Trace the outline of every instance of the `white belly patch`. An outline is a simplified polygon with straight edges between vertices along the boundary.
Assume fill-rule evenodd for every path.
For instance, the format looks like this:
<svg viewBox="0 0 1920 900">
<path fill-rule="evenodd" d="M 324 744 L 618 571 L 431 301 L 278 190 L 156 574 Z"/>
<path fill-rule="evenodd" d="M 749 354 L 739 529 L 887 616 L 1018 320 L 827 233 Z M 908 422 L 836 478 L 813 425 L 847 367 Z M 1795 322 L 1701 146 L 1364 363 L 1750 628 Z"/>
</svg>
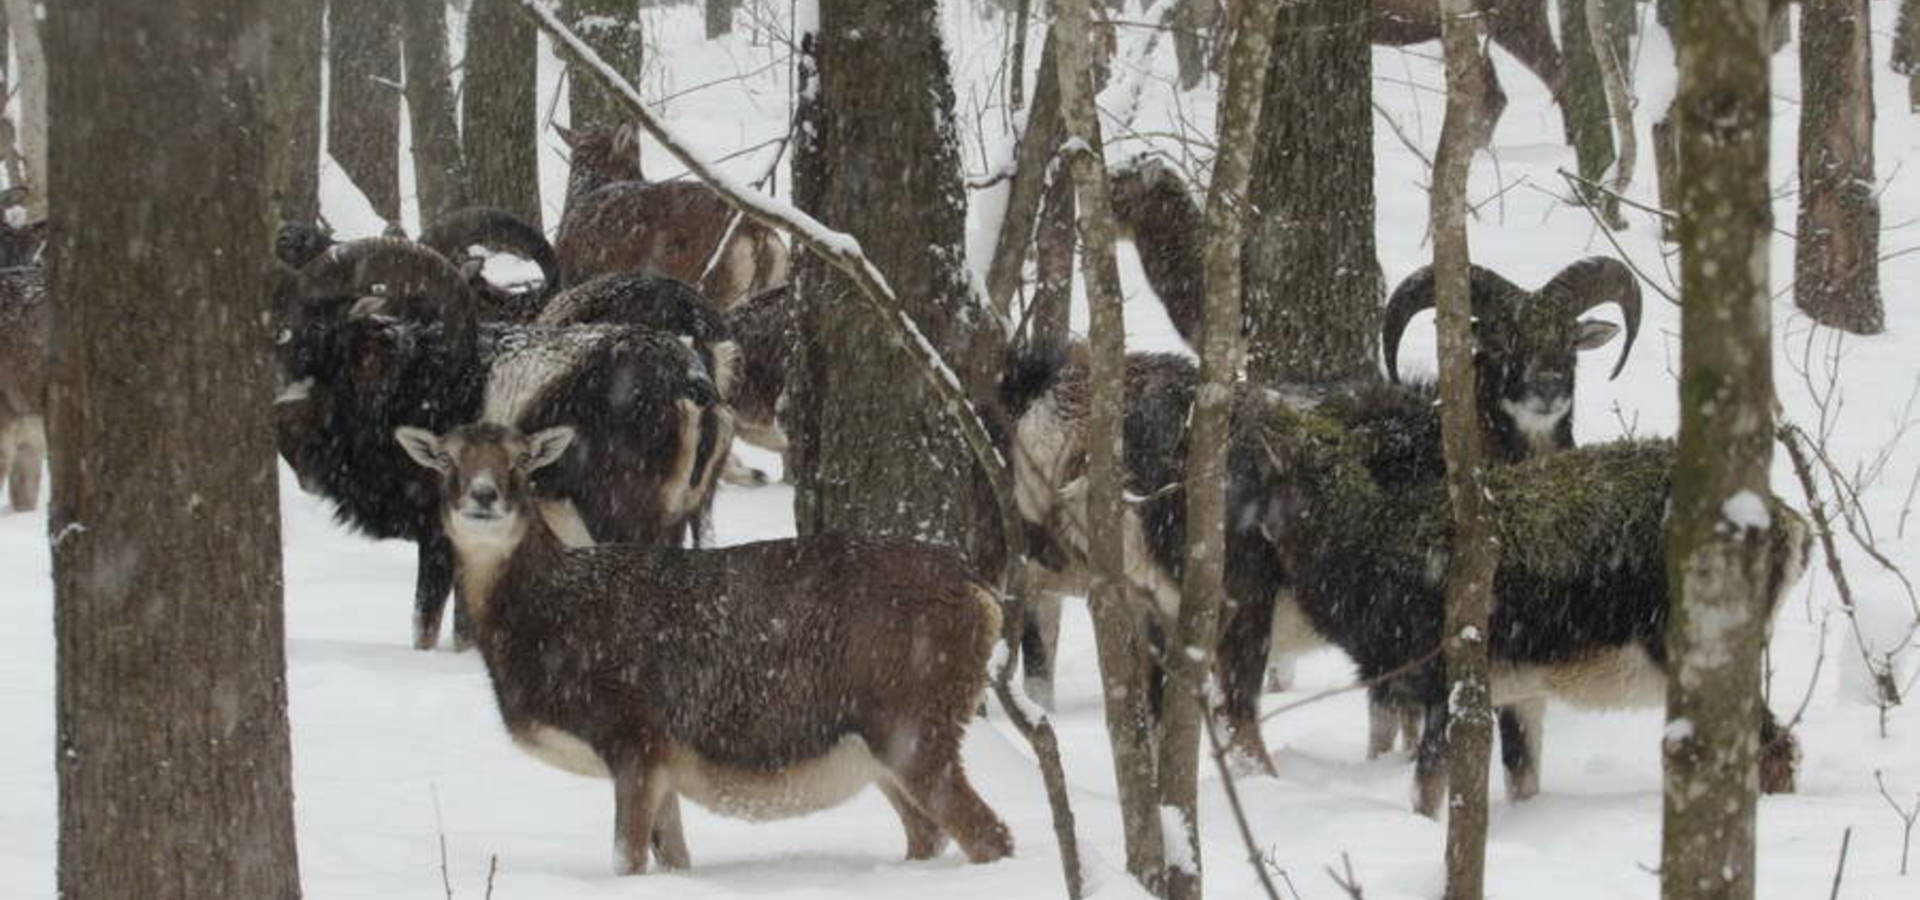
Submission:
<svg viewBox="0 0 1920 900">
<path fill-rule="evenodd" d="M 799 816 L 840 805 L 878 778 L 888 777 L 860 737 L 850 736 L 841 739 L 828 753 L 775 772 L 750 771 L 709 762 L 688 748 L 677 747 L 668 761 L 673 790 L 713 812 L 740 819 L 760 821 Z"/>
</svg>

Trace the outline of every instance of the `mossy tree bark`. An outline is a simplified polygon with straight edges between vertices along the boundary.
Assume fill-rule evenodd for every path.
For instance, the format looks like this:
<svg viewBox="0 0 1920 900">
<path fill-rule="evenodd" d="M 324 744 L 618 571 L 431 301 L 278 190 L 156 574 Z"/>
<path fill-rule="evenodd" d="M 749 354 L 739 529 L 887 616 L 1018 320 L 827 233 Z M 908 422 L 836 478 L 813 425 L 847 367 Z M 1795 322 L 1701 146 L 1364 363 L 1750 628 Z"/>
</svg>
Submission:
<svg viewBox="0 0 1920 900">
<path fill-rule="evenodd" d="M 794 198 L 801 209 L 857 238 L 926 340 L 949 362 L 974 397 L 989 396 L 1005 346 L 996 319 L 974 299 L 964 263 L 965 194 L 960 174 L 949 69 L 933 0 L 824 0 L 817 31 L 804 36 L 802 127 L 796 130 Z M 802 345 L 794 372 L 796 517 L 801 534 L 840 530 L 909 537 L 962 548 L 989 577 L 1001 569 L 996 502 L 964 441 L 951 427 L 936 393 L 923 381 L 899 377 L 917 365 L 847 279 L 814 254 L 804 254 L 796 267 L 796 286 L 806 333 L 818 337 Z"/>
<path fill-rule="evenodd" d="M 1183 841 L 1191 867 L 1168 865 L 1168 895 L 1177 900 L 1196 900 L 1204 895 L 1197 802 L 1203 716 L 1210 715 L 1206 696 L 1225 595 L 1227 459 L 1231 438 L 1232 398 L 1242 355 L 1242 330 L 1236 327 L 1207 327 L 1200 349 L 1200 382 L 1190 416 L 1186 481 L 1187 540 L 1178 626 L 1165 658 L 1168 680 L 1163 707 L 1158 775 L 1161 806 L 1178 812 L 1185 834 L 1165 836 L 1168 841 Z M 1205 322 L 1237 324 L 1241 319 L 1241 257 L 1245 223 L 1251 215 L 1247 197 L 1278 3 L 1241 2 L 1234 6 L 1235 25 L 1218 103 L 1216 153 L 1207 202 Z"/>
<path fill-rule="evenodd" d="M 1799 136 L 1800 201 L 1795 252 L 1795 302 L 1814 321 L 1857 334 L 1877 334 L 1884 330 L 1885 318 L 1878 277 L 1880 216 L 1874 172 L 1872 78 L 1873 73 L 1868 0 L 1803 0 L 1800 54 L 1803 88 Z"/>
<path fill-rule="evenodd" d="M 1057 79 L 1068 149 L 1064 153 L 1075 187 L 1084 279 L 1090 309 L 1091 393 L 1087 422 L 1088 468 L 1087 526 L 1092 583 L 1089 597 L 1103 682 L 1106 719 L 1121 809 L 1128 871 L 1150 892 L 1160 896 L 1166 889 L 1165 856 L 1157 797 L 1153 727 L 1147 702 L 1147 668 L 1137 606 L 1130 600 L 1123 545 L 1122 420 L 1124 409 L 1125 345 L 1114 245 L 1116 231 L 1089 71 L 1093 60 L 1090 0 L 1061 0 L 1056 7 Z"/>
<path fill-rule="evenodd" d="M 1257 382 L 1324 382 L 1377 377 L 1378 337 L 1384 286 L 1376 251 L 1370 27 L 1373 3 L 1362 0 L 1303 0 L 1281 6 L 1263 106 L 1251 197 L 1256 214 L 1247 235 L 1242 264 L 1249 375 Z"/>
<path fill-rule="evenodd" d="M 539 128 L 536 91 L 537 40 L 535 27 L 516 9 L 516 0 L 470 0 L 462 93 L 463 149 L 470 178 L 467 202 L 505 208 L 538 225 L 542 220 L 537 159 Z"/>
<path fill-rule="evenodd" d="M 1448 88 L 1446 113 L 1436 158 L 1431 200 L 1443 440 L 1454 533 L 1447 567 L 1447 606 L 1444 659 L 1448 714 L 1443 724 L 1428 720 L 1426 728 L 1445 728 L 1447 806 L 1446 899 L 1476 900 L 1483 895 L 1487 820 L 1488 764 L 1493 725 L 1488 678 L 1488 641 L 1493 581 L 1500 553 L 1485 499 L 1486 456 L 1475 401 L 1477 393 L 1469 283 L 1470 256 L 1466 226 L 1466 190 L 1476 135 L 1481 133 L 1486 58 L 1479 52 L 1483 26 L 1471 0 L 1440 0 Z M 1426 752 L 1418 762 L 1421 812 L 1436 816 L 1441 761 Z"/>
<path fill-rule="evenodd" d="M 1614 161 L 1616 152 L 1605 83 L 1588 29 L 1585 0 L 1559 0 L 1559 12 L 1565 75 L 1566 122 L 1569 139 L 1575 151 L 1579 175 L 1590 182 L 1600 182 Z M 1583 185 L 1579 191 L 1582 200 L 1590 203 L 1599 202 L 1600 192 Z"/>
<path fill-rule="evenodd" d="M 384 221 L 397 222 L 400 216 L 399 175 L 399 118 L 400 110 L 399 7 L 390 0 L 329 0 L 328 58 L 330 83 L 327 150 Z"/>
<path fill-rule="evenodd" d="M 564 19 L 570 28 L 598 52 L 602 58 L 634 85 L 639 86 L 644 58 L 644 37 L 640 17 L 639 0 L 565 0 Z M 570 127 L 579 128 L 618 126 L 626 120 L 617 103 L 589 78 L 574 77 L 569 79 L 569 105 Z"/>
<path fill-rule="evenodd" d="M 1673 606 L 1667 631 L 1668 685 L 1661 883 L 1664 900 L 1739 900 L 1753 897 L 1758 734 L 1755 725 L 1762 713 L 1761 662 L 1771 603 L 1768 587 L 1770 529 L 1737 513 L 1769 498 L 1773 399 L 1768 268 L 1771 211 L 1769 191 L 1769 20 L 1767 0 L 1691 0 L 1676 5 L 1679 81 L 1674 110 L 1680 173 L 1678 187 L 1682 309 L 1679 440 L 1673 486 L 1668 574 Z"/>
<path fill-rule="evenodd" d="M 266 0 L 93 0 L 47 4 L 46 28 L 52 105 L 50 286 L 57 308 L 50 350 L 49 424 L 54 491 L 50 523 L 55 595 L 59 895 L 71 899 L 294 900 L 300 896 L 292 805 L 276 466 L 269 414 L 272 381 L 262 262 L 268 256 L 267 119 L 268 29 Z"/>
<path fill-rule="evenodd" d="M 267 143 L 271 214 L 279 221 L 317 222 L 319 217 L 318 187 L 319 178 L 324 0 L 283 0 L 268 4 L 272 61 L 267 93 L 269 121 L 272 131 Z"/>
<path fill-rule="evenodd" d="M 400 7 L 406 80 L 406 97 L 411 129 L 411 151 L 422 229 L 448 212 L 465 205 L 466 175 L 458 130 L 448 62 L 446 0 L 404 0 Z"/>
<path fill-rule="evenodd" d="M 1069 164 L 1047 165 L 1046 183 L 1037 225 L 1034 230 L 1035 282 L 1032 294 L 1029 332 L 1033 340 L 1044 345 L 1063 345 L 1070 337 L 1071 289 L 1076 246 L 1074 186 Z"/>
</svg>

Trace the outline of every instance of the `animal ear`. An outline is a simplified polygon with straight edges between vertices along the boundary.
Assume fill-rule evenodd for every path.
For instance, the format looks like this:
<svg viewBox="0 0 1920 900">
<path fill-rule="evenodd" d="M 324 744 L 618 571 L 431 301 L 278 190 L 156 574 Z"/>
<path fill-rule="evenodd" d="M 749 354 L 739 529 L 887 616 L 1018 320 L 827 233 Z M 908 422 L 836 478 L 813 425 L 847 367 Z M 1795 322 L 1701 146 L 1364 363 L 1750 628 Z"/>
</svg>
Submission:
<svg viewBox="0 0 1920 900">
<path fill-rule="evenodd" d="M 529 449 L 518 463 L 518 467 L 525 473 L 532 473 L 554 462 L 571 446 L 576 434 L 575 429 L 569 426 L 558 426 L 540 431 L 529 438 Z"/>
<path fill-rule="evenodd" d="M 1620 332 L 1619 326 L 1607 321 L 1595 319 L 1585 319 L 1577 322 L 1575 328 L 1575 348 L 1581 351 L 1595 349 L 1608 343 Z"/>
<path fill-rule="evenodd" d="M 402 426 L 395 430 L 395 439 L 409 456 L 421 466 L 445 473 L 451 469 L 451 463 L 442 450 L 441 438 L 430 431 L 416 427 Z"/>
</svg>

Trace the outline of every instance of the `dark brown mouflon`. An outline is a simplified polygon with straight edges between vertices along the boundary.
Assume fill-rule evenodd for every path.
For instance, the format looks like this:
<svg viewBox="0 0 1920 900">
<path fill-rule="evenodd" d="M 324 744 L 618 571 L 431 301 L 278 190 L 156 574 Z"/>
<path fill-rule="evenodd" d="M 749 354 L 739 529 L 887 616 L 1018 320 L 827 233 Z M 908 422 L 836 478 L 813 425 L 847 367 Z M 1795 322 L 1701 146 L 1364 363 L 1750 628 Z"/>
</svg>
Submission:
<svg viewBox="0 0 1920 900">
<path fill-rule="evenodd" d="M 997 599 L 954 552 L 904 540 L 826 535 L 705 550 L 629 545 L 566 548 L 533 507 L 528 477 L 566 452 L 574 431 L 562 425 L 527 436 L 509 427 L 476 423 L 439 436 L 421 429 L 399 428 L 395 436 L 414 460 L 440 473 L 446 531 L 457 553 L 462 597 L 469 604 L 504 723 L 520 747 L 558 767 L 615 781 L 617 846 L 625 873 L 646 870 L 650 837 L 668 868 L 689 864 L 672 800 L 681 794 L 722 815 L 756 820 L 795 816 L 835 806 L 872 783 L 886 795 L 906 827 L 909 858 L 930 858 L 951 835 L 975 863 L 1000 859 L 1013 850 L 1009 831 L 967 781 L 959 751 L 1000 626 Z"/>
</svg>

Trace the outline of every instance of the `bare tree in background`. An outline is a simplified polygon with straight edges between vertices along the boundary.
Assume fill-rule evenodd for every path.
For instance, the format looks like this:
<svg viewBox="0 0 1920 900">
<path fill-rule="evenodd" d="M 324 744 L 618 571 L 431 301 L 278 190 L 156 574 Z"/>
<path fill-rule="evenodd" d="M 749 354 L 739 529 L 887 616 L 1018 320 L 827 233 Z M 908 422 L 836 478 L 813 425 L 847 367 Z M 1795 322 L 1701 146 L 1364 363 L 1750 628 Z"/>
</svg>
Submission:
<svg viewBox="0 0 1920 900">
<path fill-rule="evenodd" d="M 1152 894 L 1163 895 L 1166 889 L 1166 855 L 1158 799 L 1153 724 L 1147 702 L 1148 671 L 1138 605 L 1130 596 L 1123 541 L 1122 418 L 1124 413 L 1125 339 L 1114 246 L 1115 226 L 1090 71 L 1093 56 L 1090 0 L 1061 0 L 1056 7 L 1057 83 L 1066 137 L 1064 162 L 1071 167 L 1082 251 L 1082 271 L 1090 313 L 1091 388 L 1086 421 L 1088 453 L 1086 514 L 1091 575 L 1089 597 L 1103 686 L 1104 707 L 1121 814 L 1128 872 Z"/>
<path fill-rule="evenodd" d="M 17 93 L 20 106 L 18 137 L 25 170 L 24 179 L 30 190 L 24 206 L 28 224 L 44 221 L 48 214 L 48 105 L 47 58 L 42 46 L 39 20 L 35 15 L 36 0 L 3 0 L 12 39 L 17 75 L 12 86 Z"/>
<path fill-rule="evenodd" d="M 448 61 L 446 9 L 445 0 L 405 0 L 399 5 L 406 77 L 405 91 L 411 131 L 411 152 L 422 228 L 452 210 L 465 205 L 466 176 L 459 135 Z"/>
<path fill-rule="evenodd" d="M 1799 156 L 1800 196 L 1795 263 L 1794 295 L 1797 306 L 1817 322 L 1858 334 L 1882 333 L 1885 319 L 1878 276 L 1880 214 L 1874 173 L 1872 59 L 1868 0 L 1803 0 L 1800 52 L 1803 92 L 1800 108 Z"/>
<path fill-rule="evenodd" d="M 1910 111 L 1920 112 L 1920 0 L 1900 0 L 1900 4 L 1891 55 L 1891 65 L 1894 72 L 1908 76 L 1908 91 Z"/>
<path fill-rule="evenodd" d="M 1164 836 L 1166 841 L 1184 841 L 1186 867 L 1168 862 L 1168 896 L 1177 900 L 1197 900 L 1204 895 L 1197 803 L 1203 716 L 1210 715 L 1207 690 L 1225 597 L 1226 527 L 1226 486 L 1233 400 L 1242 352 L 1242 330 L 1235 327 L 1206 327 L 1200 353 L 1200 380 L 1190 417 L 1186 479 L 1186 546 L 1178 627 L 1165 659 L 1168 678 L 1163 705 L 1158 773 L 1161 808 L 1176 811 L 1184 833 Z M 1236 22 L 1218 104 L 1216 150 L 1207 205 L 1204 323 L 1239 323 L 1242 239 L 1249 211 L 1247 195 L 1278 3 L 1243 2 L 1232 9 Z"/>
<path fill-rule="evenodd" d="M 635 85 L 639 84 L 645 49 L 638 0 L 564 0 L 563 13 L 566 23 L 609 64 Z M 570 126 L 577 129 L 604 126 L 617 126 L 625 120 L 617 103 L 590 79 L 574 77 L 569 79 L 569 108 Z"/>
<path fill-rule="evenodd" d="M 391 223 L 399 220 L 399 86 L 402 81 L 399 62 L 399 6 L 392 0 L 329 0 L 327 41 L 329 73 L 328 153 L 365 196 L 378 216 Z"/>
<path fill-rule="evenodd" d="M 733 16 L 738 6 L 738 0 L 703 0 L 705 34 L 708 39 L 714 39 L 731 33 Z"/>
<path fill-rule="evenodd" d="M 273 218 L 280 221 L 317 222 L 319 217 L 319 182 L 323 36 L 325 0 L 278 0 L 267 5 L 272 53 L 266 102 L 272 131 L 267 143 L 269 185 Z"/>
<path fill-rule="evenodd" d="M 1767 526 L 1773 402 L 1768 265 L 1771 213 L 1769 190 L 1769 17 L 1767 0 L 1691 0 L 1676 5 L 1679 81 L 1674 113 L 1678 144 L 1682 306 L 1679 443 L 1672 481 L 1668 574 L 1673 606 L 1667 634 L 1668 682 L 1661 882 L 1664 900 L 1742 900 L 1753 897 L 1758 776 L 1756 723 L 1762 716 L 1761 661 L 1770 615 L 1771 529 Z"/>
<path fill-rule="evenodd" d="M 1013 297 L 1019 290 L 1043 197 L 1053 198 L 1058 179 L 1049 166 L 1061 141 L 1060 96 L 1056 72 L 1057 30 L 1051 28 L 1041 51 L 1033 97 L 1016 150 L 1004 215 L 987 276 L 987 292 L 992 305 L 1003 317 L 1011 314 Z M 1061 205 L 1054 204 L 1056 220 Z M 1071 186 L 1064 190 L 1070 198 Z"/>
<path fill-rule="evenodd" d="M 57 649 L 58 890 L 68 900 L 296 900 L 300 895 L 292 805 L 276 467 L 269 415 L 272 381 L 262 262 L 268 252 L 266 0 L 66 0 L 46 5 L 52 97 L 50 286 L 60 313 L 53 321 L 49 415 L 54 487 L 50 521 Z"/>
<path fill-rule="evenodd" d="M 515 0 L 470 0 L 462 93 L 463 149 L 470 178 L 468 203 L 506 208 L 534 223 L 542 222 L 537 163 L 539 124 L 537 116 L 536 79 L 537 41 L 535 27 L 517 11 Z"/>
<path fill-rule="evenodd" d="M 1324 382 L 1377 377 L 1379 316 L 1384 290 L 1376 251 L 1370 28 L 1372 4 L 1363 0 L 1305 0 L 1281 5 L 1263 106 L 1252 193 L 1256 217 L 1249 228 L 1243 260 L 1249 374 L 1255 382 Z"/>
<path fill-rule="evenodd" d="M 960 172 L 948 62 L 933 0 L 823 0 L 817 31 L 803 37 L 801 126 L 794 149 L 794 197 L 799 207 L 853 235 L 886 277 L 921 334 L 962 375 L 975 397 L 988 396 L 1004 350 L 996 319 L 975 303 L 964 262 L 965 197 Z M 963 548 L 985 574 L 1001 571 L 996 501 L 929 384 L 899 376 L 915 364 L 850 282 L 815 254 L 804 254 L 795 268 L 805 334 L 793 374 L 797 528 L 803 534 L 839 530 L 910 537 Z"/>
<path fill-rule="evenodd" d="M 1454 532 L 1447 565 L 1447 617 L 1444 658 L 1449 700 L 1444 721 L 1425 721 L 1424 728 L 1444 728 L 1449 759 L 1443 761 L 1424 755 L 1417 761 L 1420 811 L 1431 816 L 1439 813 L 1441 767 L 1445 765 L 1447 797 L 1446 899 L 1475 900 L 1483 896 L 1488 815 L 1488 767 L 1493 724 L 1488 676 L 1488 648 L 1494 576 L 1500 552 L 1487 506 L 1486 456 L 1479 424 L 1469 281 L 1470 255 L 1466 225 L 1466 191 L 1476 136 L 1481 134 L 1486 57 L 1479 52 L 1484 27 L 1472 0 L 1440 0 L 1448 88 L 1446 113 L 1435 161 L 1431 200 L 1442 428 Z"/>
</svg>

